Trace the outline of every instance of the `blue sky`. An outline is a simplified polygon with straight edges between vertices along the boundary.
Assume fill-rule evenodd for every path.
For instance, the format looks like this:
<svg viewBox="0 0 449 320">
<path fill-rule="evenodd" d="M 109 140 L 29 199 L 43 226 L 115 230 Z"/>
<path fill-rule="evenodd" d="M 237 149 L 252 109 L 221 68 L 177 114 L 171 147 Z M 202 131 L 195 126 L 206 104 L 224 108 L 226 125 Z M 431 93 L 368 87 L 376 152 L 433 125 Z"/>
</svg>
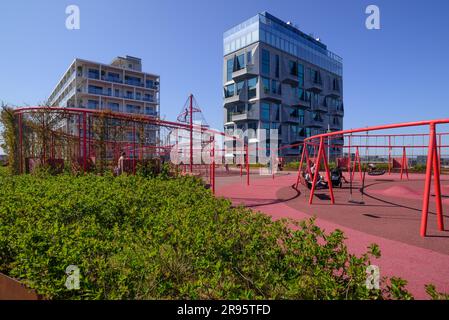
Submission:
<svg viewBox="0 0 449 320">
<path fill-rule="evenodd" d="M 214 0 L 114 1 L 86 1 L 82 0 L 58 1 L 41 0 L 37 1 L 0 1 L 0 41 L 0 101 L 18 105 L 39 103 L 47 97 L 74 57 L 109 63 L 115 56 L 128 54 L 142 58 L 144 71 L 161 74 L 161 114 L 173 121 L 181 109 L 189 93 L 195 94 L 209 124 L 222 129 L 222 36 L 224 31 L 259 12 L 266 10 L 285 21 L 292 21 L 303 31 L 321 38 L 330 49 L 344 58 L 344 75 L 345 129 L 377 124 L 447 117 L 449 108 L 449 0 L 409 1 L 371 1 L 345 0 L 341 1 L 263 0 L 218 1 Z M 70 31 L 65 28 L 65 7 L 71 4 L 79 5 L 81 13 L 81 30 Z M 367 30 L 365 26 L 365 7 L 370 4 L 378 4 L 381 14 L 381 30 Z"/>
</svg>

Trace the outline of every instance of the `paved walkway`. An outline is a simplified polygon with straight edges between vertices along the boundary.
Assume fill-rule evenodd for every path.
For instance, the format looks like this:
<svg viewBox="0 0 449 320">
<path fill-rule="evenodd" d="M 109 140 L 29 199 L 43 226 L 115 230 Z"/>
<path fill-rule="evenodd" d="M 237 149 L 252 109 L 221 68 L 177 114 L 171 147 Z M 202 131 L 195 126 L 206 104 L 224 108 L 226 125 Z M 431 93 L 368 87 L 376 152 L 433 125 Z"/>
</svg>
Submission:
<svg viewBox="0 0 449 320">
<path fill-rule="evenodd" d="M 241 204 L 269 215 L 276 219 L 282 218 L 305 219 L 313 215 L 317 216 L 317 224 L 328 232 L 338 228 L 344 232 L 347 238 L 346 242 L 350 251 L 356 254 L 362 254 L 371 243 L 376 243 L 380 246 L 382 257 L 372 262 L 380 267 L 381 275 L 402 277 L 409 282 L 407 288 L 419 299 L 428 298 L 423 285 L 430 283 L 436 284 L 438 291 L 449 292 L 449 231 L 441 232 L 436 229 L 434 206 L 430 208 L 432 212 L 429 216 L 429 237 L 423 238 L 419 237 L 419 229 L 422 175 L 410 175 L 410 181 L 400 182 L 397 175 L 377 177 L 369 177 L 366 184 L 365 206 L 349 204 L 347 200 L 349 193 L 348 187 L 335 190 L 337 205 L 331 206 L 327 197 L 328 190 L 319 191 L 312 207 L 307 204 L 308 190 L 301 186 L 299 192 L 292 188 L 296 180 L 295 174 L 284 174 L 273 179 L 269 177 L 251 176 L 251 186 L 246 186 L 246 176 L 217 177 L 217 196 L 223 196 L 231 199 L 234 204 Z M 352 196 L 360 201 L 361 195 L 357 189 Z M 446 231 L 449 226 L 449 215 L 445 215 Z M 443 207 L 449 212 L 448 205 L 444 202 Z M 447 179 L 443 184 L 448 183 Z"/>
</svg>

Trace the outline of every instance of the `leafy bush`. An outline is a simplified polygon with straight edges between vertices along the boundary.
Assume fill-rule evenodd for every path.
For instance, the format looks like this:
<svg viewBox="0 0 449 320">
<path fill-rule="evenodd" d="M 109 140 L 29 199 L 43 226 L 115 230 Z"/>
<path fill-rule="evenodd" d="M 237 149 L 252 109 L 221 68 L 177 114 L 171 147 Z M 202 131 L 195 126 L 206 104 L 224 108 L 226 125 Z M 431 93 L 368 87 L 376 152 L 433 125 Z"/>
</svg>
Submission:
<svg viewBox="0 0 449 320">
<path fill-rule="evenodd" d="M 85 175 L 76 176 L 64 175 L 11 176 L 0 174 L 0 271 L 20 280 L 46 298 L 55 299 L 304 299 L 361 299 L 412 298 L 404 288 L 405 281 L 395 278 L 383 280 L 382 290 L 368 290 L 365 285 L 366 273 L 371 257 L 380 255 L 379 248 L 373 244 L 365 255 L 358 257 L 349 253 L 344 243 L 344 234 L 338 230 L 328 234 L 309 221 L 273 221 L 268 217 L 241 207 L 233 208 L 228 200 L 214 198 L 198 179 L 187 177 L 174 179 L 148 178 L 139 176 Z M 72 264 L 80 267 L 81 289 L 69 291 L 64 285 L 66 279 L 65 268 Z"/>
</svg>

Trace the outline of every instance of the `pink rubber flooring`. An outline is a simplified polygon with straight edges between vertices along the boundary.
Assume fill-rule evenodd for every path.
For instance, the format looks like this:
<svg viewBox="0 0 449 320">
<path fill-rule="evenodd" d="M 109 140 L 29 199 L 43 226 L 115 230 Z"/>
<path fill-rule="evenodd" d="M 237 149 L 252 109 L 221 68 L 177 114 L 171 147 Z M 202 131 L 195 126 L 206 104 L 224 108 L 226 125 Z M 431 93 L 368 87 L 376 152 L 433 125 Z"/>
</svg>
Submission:
<svg viewBox="0 0 449 320">
<path fill-rule="evenodd" d="M 328 190 L 317 190 L 313 205 L 308 205 L 309 190 L 301 186 L 296 191 L 292 186 L 296 181 L 296 174 L 283 174 L 274 178 L 251 175 L 251 186 L 246 186 L 246 176 L 217 177 L 217 195 L 231 199 L 234 204 L 241 204 L 269 215 L 275 219 L 284 218 L 303 219 L 316 216 L 318 225 L 329 232 L 336 229 L 343 230 L 347 238 L 346 242 L 351 253 L 362 254 L 371 243 L 376 243 L 381 247 L 382 257 L 372 262 L 380 266 L 381 276 L 400 276 L 409 282 L 407 287 L 419 300 L 428 298 L 423 285 L 430 283 L 436 284 L 438 291 L 449 292 L 449 231 L 439 231 L 436 226 L 435 205 L 432 196 L 428 224 L 428 237 L 422 239 L 419 235 L 423 186 L 423 174 L 410 174 L 410 180 L 400 181 L 398 175 L 393 174 L 376 177 L 367 177 L 365 186 L 364 205 L 348 203 L 349 197 L 349 184 L 344 184 L 342 189 L 334 188 L 336 204 L 330 205 Z M 356 177 L 353 192 L 353 200 L 363 200 L 359 190 L 360 182 Z M 445 199 L 443 203 L 445 227 L 449 230 L 449 206 Z M 449 177 L 443 177 L 443 194 L 449 194 Z"/>
</svg>

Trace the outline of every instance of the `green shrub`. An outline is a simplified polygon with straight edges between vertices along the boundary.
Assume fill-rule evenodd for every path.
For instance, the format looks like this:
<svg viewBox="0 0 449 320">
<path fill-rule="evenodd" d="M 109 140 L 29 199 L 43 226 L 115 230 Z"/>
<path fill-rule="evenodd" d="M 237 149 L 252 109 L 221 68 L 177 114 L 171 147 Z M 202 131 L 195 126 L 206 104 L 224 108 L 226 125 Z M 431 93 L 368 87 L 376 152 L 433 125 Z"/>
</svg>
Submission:
<svg viewBox="0 0 449 320">
<path fill-rule="evenodd" d="M 228 200 L 214 198 L 197 179 L 186 177 L 174 179 L 148 178 L 137 176 L 87 175 L 73 176 L 65 174 L 55 176 L 37 175 L 11 176 L 0 173 L 0 271 L 20 280 L 46 298 L 53 299 L 359 299 L 412 298 L 404 288 L 405 281 L 394 279 L 383 279 L 383 290 L 368 290 L 365 285 L 366 269 L 372 257 L 381 255 L 376 245 L 370 247 L 367 253 L 359 257 L 348 253 L 342 232 L 338 230 L 328 234 L 316 226 L 313 221 L 272 221 L 270 217 L 241 207 L 233 208 Z M 66 279 L 65 270 L 70 264 L 80 267 L 81 289 L 69 291 L 64 285 Z"/>
</svg>

